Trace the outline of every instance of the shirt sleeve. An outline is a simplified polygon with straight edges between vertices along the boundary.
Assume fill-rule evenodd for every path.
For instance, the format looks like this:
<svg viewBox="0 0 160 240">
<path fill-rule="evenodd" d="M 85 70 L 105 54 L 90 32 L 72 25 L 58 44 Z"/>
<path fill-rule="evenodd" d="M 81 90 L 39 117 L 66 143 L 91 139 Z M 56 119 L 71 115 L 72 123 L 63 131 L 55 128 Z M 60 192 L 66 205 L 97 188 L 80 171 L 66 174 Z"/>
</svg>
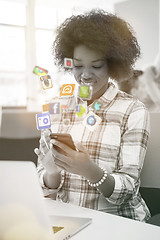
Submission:
<svg viewBox="0 0 160 240">
<path fill-rule="evenodd" d="M 111 196 L 107 199 L 110 203 L 115 204 L 122 204 L 131 198 L 135 194 L 139 187 L 140 183 L 140 175 L 143 165 L 146 152 L 147 144 L 149 136 L 150 129 L 150 125 L 149 114 L 147 110 L 144 105 L 140 101 L 136 101 L 133 107 L 131 112 L 126 119 L 126 123 L 121 137 L 121 141 L 119 157 L 116 170 L 111 174 L 115 180 L 115 185 L 114 190 Z"/>
</svg>

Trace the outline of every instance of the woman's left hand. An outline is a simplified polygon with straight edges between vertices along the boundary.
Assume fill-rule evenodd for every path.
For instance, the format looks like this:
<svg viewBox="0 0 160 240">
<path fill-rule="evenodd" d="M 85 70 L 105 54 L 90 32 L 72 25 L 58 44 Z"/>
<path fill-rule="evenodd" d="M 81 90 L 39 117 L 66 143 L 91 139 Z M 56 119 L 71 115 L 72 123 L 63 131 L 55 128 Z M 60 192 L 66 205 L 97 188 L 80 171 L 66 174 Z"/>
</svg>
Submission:
<svg viewBox="0 0 160 240">
<path fill-rule="evenodd" d="M 93 164 L 90 159 L 88 152 L 84 146 L 80 143 L 76 143 L 76 148 L 80 151 L 76 151 L 72 149 L 63 143 L 58 141 L 54 141 L 50 140 L 53 144 L 52 153 L 54 156 L 55 160 L 55 164 L 66 171 L 71 173 L 76 174 L 89 178 L 89 173 L 90 169 L 92 169 Z M 54 145 L 58 147 L 64 151 L 65 152 L 65 156 L 61 151 L 58 151 L 55 147 L 54 149 Z"/>
</svg>

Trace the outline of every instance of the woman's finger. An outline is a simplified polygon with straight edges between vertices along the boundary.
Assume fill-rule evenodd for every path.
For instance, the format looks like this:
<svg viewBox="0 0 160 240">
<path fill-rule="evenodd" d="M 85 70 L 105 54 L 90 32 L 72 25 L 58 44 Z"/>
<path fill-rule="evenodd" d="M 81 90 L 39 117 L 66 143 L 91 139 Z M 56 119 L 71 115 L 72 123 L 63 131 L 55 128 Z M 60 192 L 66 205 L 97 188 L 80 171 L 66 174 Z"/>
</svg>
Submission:
<svg viewBox="0 0 160 240">
<path fill-rule="evenodd" d="M 42 161 L 42 159 L 43 159 L 45 155 L 44 152 L 40 151 L 40 149 L 36 148 L 35 147 L 34 151 L 36 155 L 37 155 L 39 160 Z"/>
<path fill-rule="evenodd" d="M 44 135 L 46 137 L 50 136 L 51 132 L 51 130 L 50 129 L 46 129 L 42 131 L 42 135 Z"/>
<path fill-rule="evenodd" d="M 86 153 L 88 154 L 88 150 L 85 148 L 87 147 L 85 147 L 79 142 L 75 142 L 75 145 L 77 149 L 81 152 Z"/>
<path fill-rule="evenodd" d="M 40 145 L 40 151 L 45 154 L 47 153 L 50 148 L 49 142 L 47 147 L 47 145 L 44 141 L 43 137 L 42 136 L 40 140 L 39 139 Z"/>
<path fill-rule="evenodd" d="M 65 144 L 59 141 L 56 140 L 52 141 L 51 139 L 51 144 L 52 142 L 53 146 L 56 146 L 61 149 L 62 149 L 62 151 L 66 153 L 68 155 L 72 157 L 74 157 L 74 156 L 76 152 L 76 151 L 71 148 Z"/>
<path fill-rule="evenodd" d="M 66 156 L 64 151 L 60 149 L 58 151 L 56 147 L 55 149 L 53 144 L 52 152 L 52 156 L 53 154 L 54 158 L 59 159 L 61 161 L 69 164 L 70 162 L 70 158 Z"/>
<path fill-rule="evenodd" d="M 41 136 L 45 143 L 48 149 L 49 149 L 49 146 L 51 138 L 50 136 L 51 132 L 50 130 L 47 130 L 43 132 Z"/>
<path fill-rule="evenodd" d="M 48 142 L 46 138 L 43 134 L 42 138 L 44 142 L 45 146 L 49 151 L 50 148 L 50 144 L 49 146 L 50 140 L 49 138 Z"/>
<path fill-rule="evenodd" d="M 54 161 L 57 167 L 58 167 L 66 171 L 67 171 L 67 170 L 69 166 L 67 165 L 68 164 L 62 161 L 57 158 L 55 158 Z"/>
<path fill-rule="evenodd" d="M 34 151 L 37 156 L 39 156 L 41 152 L 38 148 L 35 148 Z"/>
</svg>

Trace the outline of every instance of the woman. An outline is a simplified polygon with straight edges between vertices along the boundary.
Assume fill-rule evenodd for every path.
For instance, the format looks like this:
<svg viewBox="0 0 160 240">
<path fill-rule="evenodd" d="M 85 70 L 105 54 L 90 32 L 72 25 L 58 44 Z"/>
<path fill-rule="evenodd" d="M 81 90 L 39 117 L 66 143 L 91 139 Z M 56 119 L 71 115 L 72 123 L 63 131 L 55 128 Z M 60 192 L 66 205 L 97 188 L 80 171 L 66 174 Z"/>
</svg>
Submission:
<svg viewBox="0 0 160 240">
<path fill-rule="evenodd" d="M 139 193 L 140 179 L 140 173 L 143 165 L 149 133 L 148 114 L 144 104 L 123 92 L 119 91 L 116 86 L 110 79 L 117 80 L 128 77 L 131 73 L 133 65 L 140 54 L 140 50 L 136 39 L 129 25 L 124 21 L 114 15 L 95 10 L 83 15 L 73 16 L 69 18 L 58 28 L 57 35 L 53 46 L 55 59 L 58 66 L 64 68 L 64 58 L 73 58 L 73 74 L 78 84 L 91 87 L 92 91 L 91 99 L 85 101 L 80 98 L 71 97 L 65 98 L 59 97 L 59 101 L 64 102 L 69 107 L 67 111 L 59 115 L 54 114 L 51 131 L 55 132 L 70 133 L 75 141 L 76 146 L 78 151 L 73 150 L 61 142 L 50 140 L 49 131 L 45 132 L 40 141 L 40 148 L 36 152 L 38 156 L 38 172 L 45 196 L 54 197 L 59 201 L 68 202 L 82 206 L 142 221 L 146 221 L 150 216 L 148 208 Z M 85 104 L 87 101 L 86 116 L 77 117 L 75 113 L 75 108 L 76 104 Z M 64 120 L 68 120 L 66 125 Z"/>
</svg>

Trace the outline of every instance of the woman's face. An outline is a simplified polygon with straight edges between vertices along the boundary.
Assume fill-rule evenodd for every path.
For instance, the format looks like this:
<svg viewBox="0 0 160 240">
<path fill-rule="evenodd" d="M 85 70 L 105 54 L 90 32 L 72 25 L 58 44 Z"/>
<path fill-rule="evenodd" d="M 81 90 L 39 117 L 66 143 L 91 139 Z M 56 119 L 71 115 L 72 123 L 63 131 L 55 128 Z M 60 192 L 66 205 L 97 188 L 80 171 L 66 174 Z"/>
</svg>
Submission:
<svg viewBox="0 0 160 240">
<path fill-rule="evenodd" d="M 78 83 L 83 85 L 83 84 L 87 85 L 92 86 L 93 90 L 92 97 L 92 101 L 99 98 L 105 92 L 108 87 L 108 68 L 107 63 L 104 59 L 104 55 L 96 51 L 92 50 L 87 47 L 83 45 L 79 45 L 74 48 L 73 59 L 73 73 L 75 78 Z"/>
</svg>

